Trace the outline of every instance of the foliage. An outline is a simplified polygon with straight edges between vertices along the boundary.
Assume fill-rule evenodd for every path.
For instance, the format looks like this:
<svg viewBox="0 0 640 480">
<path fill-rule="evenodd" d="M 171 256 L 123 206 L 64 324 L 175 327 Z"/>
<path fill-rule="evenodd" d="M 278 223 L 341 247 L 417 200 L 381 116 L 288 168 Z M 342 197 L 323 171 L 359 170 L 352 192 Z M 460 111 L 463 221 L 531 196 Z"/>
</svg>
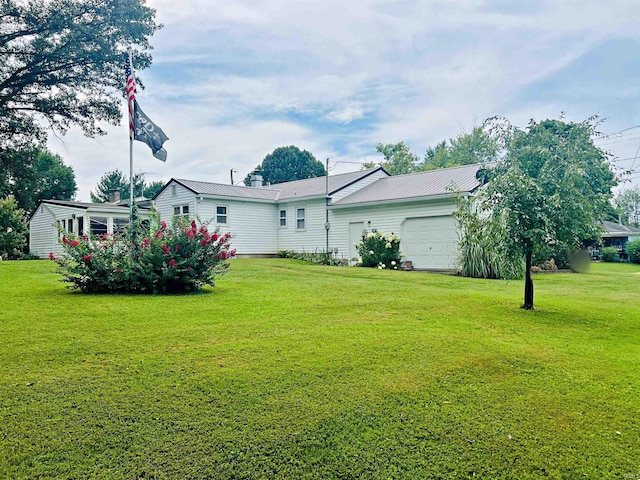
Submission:
<svg viewBox="0 0 640 480">
<path fill-rule="evenodd" d="M 458 209 L 453 213 L 458 222 L 459 232 L 458 252 L 456 257 L 457 267 L 460 274 L 465 277 L 493 279 L 510 279 L 521 278 L 523 274 L 523 260 L 508 255 L 508 251 L 503 224 L 500 217 L 481 216 L 474 210 L 473 199 L 457 196 Z"/>
<path fill-rule="evenodd" d="M 613 200 L 614 205 L 623 216 L 627 224 L 636 227 L 640 226 L 640 185 L 635 186 L 621 191 Z"/>
<path fill-rule="evenodd" d="M 155 197 L 155 195 L 159 193 L 165 185 L 165 182 L 161 181 L 152 181 L 144 184 L 144 188 L 143 195 L 146 198 L 151 199 Z"/>
<path fill-rule="evenodd" d="M 64 132 L 72 125 L 77 125 L 89 136 L 105 133 L 99 122 L 118 124 L 120 120 L 123 86 L 123 66 L 128 47 L 133 46 L 135 64 L 138 69 L 148 68 L 151 62 L 149 38 L 160 26 L 155 23 L 155 10 L 144 5 L 144 0 L 34 0 L 27 2 L 16 0 L 0 1 L 0 17 L 2 21 L 0 32 L 0 149 L 12 145 L 23 145 L 36 141 L 41 143 L 45 139 L 44 124 L 59 132 Z"/>
<path fill-rule="evenodd" d="M 618 254 L 618 249 L 614 247 L 605 247 L 601 249 L 601 260 L 604 262 L 614 262 L 617 260 Z"/>
<path fill-rule="evenodd" d="M 134 223 L 136 231 L 129 231 L 123 236 L 76 237 L 71 235 L 62 237 L 65 256 L 57 260 L 65 282 L 71 283 L 71 287 L 87 293 L 179 293 L 196 290 L 205 285 L 213 286 L 215 277 L 224 274 L 229 265 L 226 260 L 235 256 L 235 250 L 230 250 L 230 234 L 210 233 L 205 224 L 198 228 L 195 220 L 188 224 L 186 220 L 176 217 L 171 228 L 164 222 L 154 222 L 145 232 L 142 222 Z"/>
<path fill-rule="evenodd" d="M 119 192 L 121 201 L 130 199 L 130 184 L 129 177 L 124 175 L 119 169 L 115 170 L 106 172 L 101 178 L 94 192 L 90 192 L 91 201 L 95 203 L 106 203 L 110 201 L 110 193 L 115 191 Z M 156 181 L 146 184 L 144 174 L 138 173 L 133 176 L 134 190 L 134 197 L 137 198 L 143 196 L 146 198 L 153 198 L 164 186 L 164 182 L 160 181 Z"/>
<path fill-rule="evenodd" d="M 541 266 L 546 262 L 553 260 L 558 269 L 565 269 L 570 268 L 570 249 L 566 245 L 556 244 L 552 245 L 545 243 L 536 246 L 533 253 L 532 260 L 533 265 Z"/>
<path fill-rule="evenodd" d="M 471 133 L 462 133 L 448 141 L 443 141 L 434 147 L 430 147 L 426 150 L 423 163 L 419 165 L 421 170 L 430 170 L 470 164 L 484 164 L 496 160 L 500 149 L 499 142 L 491 136 L 488 130 L 483 127 L 476 126 Z"/>
<path fill-rule="evenodd" d="M 301 150 L 295 146 L 287 146 L 285 147 L 279 147 L 265 157 L 260 165 L 256 169 L 260 171 L 263 178 L 263 182 L 267 184 L 274 184 L 298 180 L 323 176 L 327 175 L 324 165 L 314 157 L 311 153 L 306 150 Z M 251 173 L 244 180 L 245 185 L 251 185 Z"/>
<path fill-rule="evenodd" d="M 28 232 L 28 227 L 26 219 L 25 211 L 19 208 L 14 196 L 9 196 L 5 198 L 0 198 L 0 259 L 15 259 L 21 257 L 25 246 Z"/>
<path fill-rule="evenodd" d="M 617 182 L 608 162 L 608 154 L 594 145 L 593 139 L 597 134 L 594 123 L 590 119 L 580 123 L 568 123 L 558 120 L 546 120 L 538 123 L 532 120 L 524 131 L 516 128 L 503 129 L 507 148 L 506 157 L 491 171 L 491 180 L 482 191 L 481 208 L 485 212 L 504 223 L 509 257 L 526 259 L 525 299 L 522 308 L 533 309 L 533 282 L 530 275 L 533 253 L 539 246 L 555 244 L 570 247 L 578 246 L 586 239 L 598 239 L 600 223 L 611 195 L 611 188 Z"/>
<path fill-rule="evenodd" d="M 504 307 L 521 293 L 519 283 L 425 273 L 322 267 L 284 259 L 237 259 L 232 273 L 196 295 L 163 296 L 85 295 L 62 289 L 49 261 L 0 263 L 0 365 L 0 477 L 15 479 L 267 479 L 624 479 L 629 472 L 638 473 L 638 419 L 640 386 L 638 344 L 640 265 L 596 263 L 588 275 L 544 275 L 535 280 L 541 296 L 537 316 Z"/>
<path fill-rule="evenodd" d="M 628 252 L 630 262 L 640 264 L 640 240 L 636 240 L 627 243 L 626 248 L 627 254 Z"/>
<path fill-rule="evenodd" d="M 339 266 L 346 264 L 342 259 L 336 258 L 323 252 L 299 252 L 288 250 L 283 250 L 278 253 L 281 258 L 286 258 L 300 260 L 320 265 Z"/>
<path fill-rule="evenodd" d="M 19 206 L 29 214 L 33 212 L 40 201 L 45 199 L 72 200 L 77 190 L 76 180 L 72 167 L 65 165 L 61 157 L 39 147 L 18 149 L 0 149 L 0 197 L 14 196 Z"/>
<path fill-rule="evenodd" d="M 379 231 L 372 229 L 369 233 L 366 229 L 362 233 L 361 240 L 355 244 L 355 246 L 359 256 L 358 261 L 358 265 L 365 267 L 376 267 L 379 269 L 390 269 L 397 270 L 401 267 L 402 259 L 404 255 L 400 253 L 400 243 L 401 239 L 393 233 L 387 234 L 383 231 Z"/>
<path fill-rule="evenodd" d="M 383 155 L 384 159 L 380 164 L 390 175 L 395 175 L 408 174 L 417 171 L 418 156 L 411 152 L 408 146 L 402 141 L 395 144 L 387 144 L 377 143 L 376 150 Z M 375 168 L 375 163 L 369 162 L 363 165 L 363 169 Z"/>
</svg>

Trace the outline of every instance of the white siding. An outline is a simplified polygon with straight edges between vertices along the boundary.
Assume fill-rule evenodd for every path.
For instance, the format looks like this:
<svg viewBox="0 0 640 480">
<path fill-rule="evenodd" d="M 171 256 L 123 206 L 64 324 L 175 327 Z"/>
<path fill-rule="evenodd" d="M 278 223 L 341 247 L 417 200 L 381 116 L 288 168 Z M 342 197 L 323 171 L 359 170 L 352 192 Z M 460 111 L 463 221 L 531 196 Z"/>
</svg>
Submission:
<svg viewBox="0 0 640 480">
<path fill-rule="evenodd" d="M 278 212 L 276 204 L 256 201 L 224 198 L 219 199 L 205 198 L 199 202 L 197 207 L 200 217 L 203 222 L 211 221 L 210 225 L 218 226 L 221 232 L 231 232 L 233 236 L 232 247 L 236 249 L 238 254 L 276 254 L 278 250 L 277 239 Z M 216 206 L 227 206 L 227 224 L 216 225 Z"/>
<path fill-rule="evenodd" d="M 181 185 L 172 181 L 154 201 L 156 210 L 159 212 L 161 219 L 169 222 L 173 219 L 174 213 L 174 207 L 185 205 L 189 205 L 189 210 L 191 218 L 198 215 L 196 204 L 196 197 L 194 193 Z M 173 190 L 172 185 L 175 185 L 176 196 L 172 195 Z"/>
<path fill-rule="evenodd" d="M 325 198 L 319 199 L 311 199 L 307 201 L 296 201 L 280 203 L 276 210 L 276 214 L 283 209 L 287 209 L 287 227 L 279 228 L 279 218 L 273 224 L 278 232 L 278 250 L 291 250 L 301 252 L 317 252 L 324 251 L 326 247 L 325 212 Z M 302 230 L 297 229 L 296 218 L 296 212 L 298 208 L 305 208 L 305 228 Z"/>
<path fill-rule="evenodd" d="M 343 189 L 335 193 L 331 198 L 333 203 L 373 183 L 378 179 L 388 177 L 388 175 L 380 170 L 368 176 Z"/>
<path fill-rule="evenodd" d="M 441 200 L 437 201 L 427 201 L 386 205 L 376 205 L 345 208 L 337 208 L 330 211 L 330 221 L 331 225 L 330 236 L 330 248 L 338 247 L 338 258 L 350 259 L 350 245 L 353 241 L 350 237 L 349 225 L 358 222 L 363 222 L 364 228 L 369 230 L 373 228 L 386 233 L 395 233 L 402 238 L 403 224 L 406 219 L 414 218 L 444 216 L 451 215 L 456 208 L 455 203 L 451 200 Z M 417 268 L 441 268 L 435 265 L 423 264 L 413 265 Z M 405 260 L 412 260 L 410 257 Z M 400 247 L 402 252 L 402 242 Z"/>
<path fill-rule="evenodd" d="M 54 226 L 55 218 L 51 211 L 44 205 L 40 205 L 30 220 L 29 231 L 29 251 L 32 255 L 36 255 L 40 258 L 48 258 L 50 251 L 59 256 L 62 250 L 57 241 L 58 237 L 57 231 Z"/>
</svg>

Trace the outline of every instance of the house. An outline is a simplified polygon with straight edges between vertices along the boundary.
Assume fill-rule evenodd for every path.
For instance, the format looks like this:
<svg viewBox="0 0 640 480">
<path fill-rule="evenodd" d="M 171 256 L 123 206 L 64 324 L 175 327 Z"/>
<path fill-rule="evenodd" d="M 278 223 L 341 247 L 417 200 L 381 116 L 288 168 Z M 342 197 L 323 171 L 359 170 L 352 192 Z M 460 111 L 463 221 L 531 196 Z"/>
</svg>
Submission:
<svg viewBox="0 0 640 480">
<path fill-rule="evenodd" d="M 63 251 L 59 239 L 62 235 L 58 229 L 81 236 L 90 233 L 94 235 L 120 233 L 129 222 L 130 208 L 124 203 L 90 203 L 56 200 L 42 200 L 30 219 L 29 251 L 33 255 L 43 258 L 48 258 L 50 253 L 60 257 Z M 139 213 L 143 218 L 148 216 L 148 208 L 143 204 L 139 203 Z"/>
<path fill-rule="evenodd" d="M 154 198 L 155 207 L 162 219 L 169 221 L 176 215 L 200 219 L 234 235 L 233 244 L 239 255 L 275 255 L 282 250 L 292 250 L 300 252 L 331 252 L 335 257 L 350 260 L 357 256 L 354 244 L 360 239 L 363 230 L 376 229 L 401 236 L 401 250 L 416 269 L 446 270 L 453 268 L 458 240 L 456 221 L 452 214 L 456 209 L 455 196 L 457 191 L 468 196 L 481 185 L 478 164 L 451 168 L 398 176 L 391 176 L 382 168 L 263 186 L 261 177 L 254 175 L 251 187 L 229 185 L 182 179 L 171 179 Z"/>
<path fill-rule="evenodd" d="M 640 228 L 626 226 L 616 222 L 606 221 L 603 224 L 602 242 L 604 247 L 614 247 L 620 250 L 625 249 L 627 243 L 636 240 L 640 240 Z"/>
</svg>

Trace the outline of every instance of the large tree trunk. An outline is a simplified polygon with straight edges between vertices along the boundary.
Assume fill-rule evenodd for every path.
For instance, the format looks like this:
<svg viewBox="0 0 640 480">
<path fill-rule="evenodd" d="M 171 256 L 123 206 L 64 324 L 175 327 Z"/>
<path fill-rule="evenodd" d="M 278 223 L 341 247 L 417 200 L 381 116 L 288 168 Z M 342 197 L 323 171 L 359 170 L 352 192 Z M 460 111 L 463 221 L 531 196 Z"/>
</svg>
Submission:
<svg viewBox="0 0 640 480">
<path fill-rule="evenodd" d="M 533 310 L 534 308 L 533 304 L 534 298 L 534 289 L 533 282 L 531 274 L 532 258 L 533 248 L 527 248 L 526 253 L 526 263 L 524 301 L 523 305 L 520 307 L 526 310 Z"/>
</svg>

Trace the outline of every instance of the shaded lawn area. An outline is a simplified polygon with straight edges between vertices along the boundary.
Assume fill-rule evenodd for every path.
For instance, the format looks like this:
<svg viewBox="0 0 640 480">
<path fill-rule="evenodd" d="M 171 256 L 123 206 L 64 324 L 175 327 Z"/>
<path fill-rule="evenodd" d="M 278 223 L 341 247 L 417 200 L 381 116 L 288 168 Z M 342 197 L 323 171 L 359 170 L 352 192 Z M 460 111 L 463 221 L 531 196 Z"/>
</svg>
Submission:
<svg viewBox="0 0 640 480">
<path fill-rule="evenodd" d="M 520 310 L 524 282 L 483 281 L 425 273 L 308 265 L 295 260 L 233 260 L 229 274 L 199 294 L 176 296 L 85 295 L 64 289 L 52 261 L 0 262 L 0 478 L 210 478 L 214 479 L 271 478 L 640 478 L 640 266 L 596 263 L 587 274 L 536 275 L 536 311 Z"/>
</svg>

